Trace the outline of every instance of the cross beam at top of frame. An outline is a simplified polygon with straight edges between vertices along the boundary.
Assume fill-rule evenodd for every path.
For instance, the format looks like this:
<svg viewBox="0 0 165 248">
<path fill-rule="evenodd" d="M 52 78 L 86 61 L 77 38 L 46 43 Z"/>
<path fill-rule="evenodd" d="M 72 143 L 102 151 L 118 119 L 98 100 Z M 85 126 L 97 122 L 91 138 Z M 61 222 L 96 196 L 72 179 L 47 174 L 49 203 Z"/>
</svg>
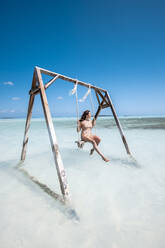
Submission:
<svg viewBox="0 0 165 248">
<path fill-rule="evenodd" d="M 107 92 L 107 91 L 101 88 L 95 86 L 88 83 L 83 82 L 73 78 L 68 77 L 64 75 L 60 74 L 47 70 L 44 69 L 39 67 L 36 67 L 34 68 L 40 70 L 41 73 L 54 77 L 54 79 L 52 79 L 52 83 L 58 78 L 59 79 L 60 79 L 70 82 L 74 83 L 78 82 L 78 84 L 88 88 L 90 87 L 92 89 L 101 91 L 105 93 Z M 37 88 L 32 90 L 28 93 L 32 94 L 36 94 L 39 93 L 39 88 Z M 51 83 L 49 83 L 44 86 L 46 86 L 45 89 L 49 88 L 48 87 Z M 51 82 L 51 80 L 49 81 Z"/>
</svg>

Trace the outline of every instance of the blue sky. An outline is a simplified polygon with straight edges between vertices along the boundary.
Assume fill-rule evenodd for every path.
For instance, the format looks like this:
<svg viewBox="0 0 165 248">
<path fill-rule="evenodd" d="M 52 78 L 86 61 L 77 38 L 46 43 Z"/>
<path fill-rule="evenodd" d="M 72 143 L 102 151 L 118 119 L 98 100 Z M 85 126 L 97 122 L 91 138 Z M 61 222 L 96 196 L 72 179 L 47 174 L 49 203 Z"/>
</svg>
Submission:
<svg viewBox="0 0 165 248">
<path fill-rule="evenodd" d="M 32 77 L 34 66 L 42 67 L 87 82 L 91 83 L 108 90 L 112 98 L 116 110 L 119 115 L 165 115 L 165 33 L 165 1 L 153 1 L 140 0 L 132 1 L 124 0 L 106 1 L 89 0 L 65 1 L 40 1 L 3 1 L 1 4 L 0 27 L 1 25 L 0 67 L 0 118 L 5 117 L 22 117 L 26 116 L 29 96 L 28 91 L 30 90 Z M 47 90 L 49 104 L 53 115 L 75 115 L 76 107 L 74 97 L 69 96 L 69 92 L 73 86 L 69 83 L 59 80 Z M 42 116 L 43 112 L 41 106 L 39 96 L 37 96 L 34 107 L 33 116 Z M 89 98 L 84 103 L 80 103 L 80 112 L 86 109 L 90 109 Z M 78 93 L 80 98 L 84 94 L 86 89 L 79 87 Z M 108 109 L 102 113 L 108 114 L 111 113 Z"/>
</svg>

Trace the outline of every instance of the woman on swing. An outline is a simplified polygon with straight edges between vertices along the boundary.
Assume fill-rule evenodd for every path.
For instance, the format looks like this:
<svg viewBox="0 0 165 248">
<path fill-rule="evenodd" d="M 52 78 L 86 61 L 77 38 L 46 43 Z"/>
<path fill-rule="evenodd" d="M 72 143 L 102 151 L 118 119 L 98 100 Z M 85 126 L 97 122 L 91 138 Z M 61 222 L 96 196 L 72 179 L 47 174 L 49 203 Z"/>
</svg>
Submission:
<svg viewBox="0 0 165 248">
<path fill-rule="evenodd" d="M 92 134 L 91 129 L 95 126 L 96 122 L 94 119 L 92 122 L 91 117 L 91 113 L 89 110 L 85 110 L 77 124 L 77 132 L 81 132 L 79 131 L 82 130 L 81 133 L 81 140 L 83 141 L 92 143 L 93 147 L 90 152 L 90 155 L 92 155 L 95 149 L 97 152 L 102 158 L 105 162 L 109 162 L 110 161 L 106 158 L 105 158 L 103 154 L 99 151 L 98 146 L 101 140 L 98 136 Z"/>
</svg>

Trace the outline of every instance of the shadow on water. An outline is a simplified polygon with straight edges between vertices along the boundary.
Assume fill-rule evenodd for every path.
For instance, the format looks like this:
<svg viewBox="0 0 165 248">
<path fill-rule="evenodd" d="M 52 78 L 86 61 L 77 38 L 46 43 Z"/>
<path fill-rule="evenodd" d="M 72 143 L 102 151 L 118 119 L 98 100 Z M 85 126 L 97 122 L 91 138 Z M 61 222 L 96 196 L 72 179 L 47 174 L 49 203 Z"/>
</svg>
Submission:
<svg viewBox="0 0 165 248">
<path fill-rule="evenodd" d="M 18 163 L 14 160 L 10 160 L 12 161 L 2 162 L 0 164 L 0 169 L 3 169 L 3 173 L 4 171 L 6 174 L 11 176 L 17 179 L 22 184 L 27 187 L 32 191 L 36 193 L 39 191 L 29 182 L 29 179 L 34 183 L 48 195 L 55 200 L 56 200 L 55 205 L 57 209 L 65 215 L 68 219 L 72 220 L 76 223 L 80 221 L 80 219 L 77 214 L 73 207 L 72 207 L 70 203 L 65 203 L 62 196 L 56 193 L 52 190 L 45 184 L 44 184 L 36 179 L 35 177 L 29 174 L 27 170 L 25 170 L 22 162 L 18 162 Z M 21 176 L 24 175 L 24 177 Z"/>
<path fill-rule="evenodd" d="M 17 169 L 22 172 L 28 178 L 34 183 L 40 187 L 41 189 L 55 200 L 57 201 L 56 207 L 69 219 L 73 220 L 77 222 L 81 220 L 80 219 L 77 214 L 73 207 L 69 204 L 67 202 L 66 204 L 62 196 L 56 193 L 52 190 L 45 184 L 44 184 L 36 179 L 35 177 L 30 175 L 27 170 L 25 170 L 23 166 L 23 162 L 19 162 L 16 166 L 15 169 Z"/>
<path fill-rule="evenodd" d="M 90 151 L 86 150 L 79 148 L 80 149 L 76 148 L 77 149 L 62 148 L 61 151 L 62 158 L 64 162 L 65 166 L 66 167 L 70 166 L 68 165 L 76 164 L 78 165 L 81 161 L 81 164 L 86 164 L 86 163 L 89 159 L 90 157 L 89 152 Z"/>
<path fill-rule="evenodd" d="M 74 220 L 76 223 L 80 220 L 76 212 L 72 206 L 64 204 L 64 202 L 63 197 L 52 190 L 45 184 L 37 180 L 34 176 L 30 175 L 28 171 L 25 168 L 26 162 L 23 163 L 19 162 L 19 163 L 15 160 L 10 160 L 12 161 L 2 162 L 0 164 L 0 169 L 4 172 L 11 176 L 16 178 L 16 179 L 27 187 L 36 194 L 39 195 L 38 190 L 33 186 L 36 185 L 49 196 L 53 199 L 55 200 L 53 204 L 53 206 L 55 202 L 55 207 L 61 212 L 69 219 Z M 66 148 L 62 148 L 61 151 L 63 160 L 64 160 L 65 167 L 70 166 L 71 166 L 73 163 L 75 167 L 76 163 L 79 167 L 80 156 L 81 158 L 81 164 L 85 164 L 88 159 L 89 161 L 89 152 L 88 150 L 80 149 Z M 140 164 L 133 157 L 129 156 L 125 158 L 118 157 L 114 157 L 112 156 L 110 160 L 112 164 L 121 166 L 129 168 L 141 168 Z M 36 157 L 39 155 L 33 155 L 32 154 L 31 159 Z M 31 180 L 34 184 L 30 183 Z M 42 196 L 46 197 L 46 194 Z"/>
<path fill-rule="evenodd" d="M 116 164 L 119 164 L 125 167 L 134 168 L 139 168 L 140 170 L 141 166 L 140 163 L 133 157 L 131 156 L 126 157 L 128 158 L 113 157 L 111 157 L 111 161 Z"/>
<path fill-rule="evenodd" d="M 81 162 L 82 164 L 87 162 L 88 159 L 89 161 L 89 157 L 91 158 L 88 150 L 78 149 L 79 148 L 75 149 L 63 148 L 62 150 L 61 148 L 62 156 L 64 161 L 67 161 L 66 165 L 67 167 L 67 164 L 70 164 L 70 161 L 74 161 L 79 162 L 80 160 L 80 155 L 81 157 Z M 140 164 L 133 156 L 129 155 L 125 158 L 110 156 L 110 164 L 111 162 L 113 163 L 122 165 L 126 167 L 135 168 L 141 168 L 141 166 Z M 99 159 L 99 154 L 98 157 Z M 107 157 L 109 156 L 108 154 Z"/>
</svg>

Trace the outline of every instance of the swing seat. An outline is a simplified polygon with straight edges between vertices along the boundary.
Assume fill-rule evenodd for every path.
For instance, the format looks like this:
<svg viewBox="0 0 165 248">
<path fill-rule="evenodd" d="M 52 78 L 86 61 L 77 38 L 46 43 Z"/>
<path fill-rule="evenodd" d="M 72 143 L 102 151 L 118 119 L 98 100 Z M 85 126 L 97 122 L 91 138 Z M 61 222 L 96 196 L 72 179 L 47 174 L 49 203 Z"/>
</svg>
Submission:
<svg viewBox="0 0 165 248">
<path fill-rule="evenodd" d="M 83 147 L 85 143 L 85 141 L 81 140 L 79 141 L 75 141 L 76 145 L 77 143 L 78 148 L 83 148 Z"/>
</svg>

